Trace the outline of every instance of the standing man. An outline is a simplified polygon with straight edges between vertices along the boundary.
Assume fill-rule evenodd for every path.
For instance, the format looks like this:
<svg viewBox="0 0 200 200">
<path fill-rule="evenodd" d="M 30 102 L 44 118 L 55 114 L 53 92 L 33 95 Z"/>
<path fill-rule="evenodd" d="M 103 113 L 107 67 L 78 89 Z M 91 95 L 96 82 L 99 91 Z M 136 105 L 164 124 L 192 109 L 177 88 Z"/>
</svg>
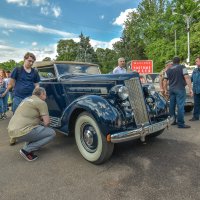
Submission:
<svg viewBox="0 0 200 200">
<path fill-rule="evenodd" d="M 114 68 L 116 69 L 113 70 L 113 74 L 121 74 L 126 73 L 126 68 L 125 70 L 126 65 L 125 60 L 124 58 L 119 58 L 118 61 L 118 66 Z"/>
<path fill-rule="evenodd" d="M 8 132 L 10 137 L 18 140 L 26 142 L 24 147 L 20 150 L 20 154 L 28 161 L 33 161 L 38 158 L 33 152 L 39 149 L 46 144 L 53 140 L 55 136 L 55 131 L 51 128 L 48 127 L 50 120 L 47 105 L 45 101 L 46 97 L 46 93 L 45 89 L 41 87 L 38 87 L 34 89 L 32 96 L 25 99 L 23 101 L 19 106 L 10 121 L 8 127 Z M 42 120 L 43 124 L 44 125 L 40 125 Z"/>
<path fill-rule="evenodd" d="M 15 89 L 14 90 L 13 99 L 13 109 L 12 107 L 13 113 L 14 113 L 17 108 L 21 102 L 21 101 L 27 97 L 31 96 L 33 91 L 35 87 L 39 87 L 39 84 L 40 78 L 37 71 L 36 70 L 32 68 L 32 66 L 36 59 L 35 55 L 33 53 L 27 52 L 24 56 L 24 62 L 23 66 L 19 67 L 15 67 L 11 74 L 9 83 L 7 88 L 3 95 L 4 96 L 8 93 L 11 88 Z"/>
<path fill-rule="evenodd" d="M 173 125 L 177 124 L 179 129 L 180 128 L 190 128 L 190 126 L 185 124 L 184 117 L 184 107 L 186 96 L 186 92 L 185 88 L 186 84 L 188 85 L 190 94 L 192 96 L 193 94 L 190 77 L 189 76 L 186 68 L 184 65 L 180 65 L 180 58 L 178 57 L 174 57 L 173 60 L 173 66 L 168 69 L 165 74 L 164 81 L 164 85 L 165 95 L 169 94 L 168 93 L 167 88 L 167 81 L 169 81 L 169 85 L 170 105 L 170 115 L 175 118 L 175 122 L 171 124 Z M 177 105 L 178 110 L 177 113 L 178 111 L 177 117 L 175 111 Z"/>
<path fill-rule="evenodd" d="M 196 59 L 196 61 L 197 69 L 196 67 L 193 71 L 191 81 L 192 79 L 193 85 L 194 101 L 194 106 L 193 117 L 188 121 L 195 121 L 199 120 L 200 112 L 200 57 L 199 55 Z"/>
<path fill-rule="evenodd" d="M 165 96 L 164 85 L 164 76 L 166 71 L 171 67 L 173 63 L 172 64 L 172 60 L 169 60 L 165 62 L 165 68 L 160 72 L 159 77 L 159 82 L 160 90 L 161 94 L 167 98 L 169 97 L 167 96 Z"/>
</svg>

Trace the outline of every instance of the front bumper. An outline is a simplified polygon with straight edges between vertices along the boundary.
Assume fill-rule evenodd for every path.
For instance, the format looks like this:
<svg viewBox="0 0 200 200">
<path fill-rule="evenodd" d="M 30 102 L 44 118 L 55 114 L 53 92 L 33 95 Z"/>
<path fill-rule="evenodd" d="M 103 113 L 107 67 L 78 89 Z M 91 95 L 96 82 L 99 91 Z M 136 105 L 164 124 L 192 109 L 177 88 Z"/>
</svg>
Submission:
<svg viewBox="0 0 200 200">
<path fill-rule="evenodd" d="M 145 126 L 143 126 L 140 128 L 128 131 L 121 132 L 111 135 L 111 142 L 114 143 L 119 143 L 128 141 L 140 138 L 142 140 L 140 141 L 145 141 L 145 138 L 146 136 L 161 130 L 167 128 L 165 127 L 169 127 L 171 123 L 172 123 L 174 119 L 169 117 L 166 120 L 153 124 Z"/>
</svg>

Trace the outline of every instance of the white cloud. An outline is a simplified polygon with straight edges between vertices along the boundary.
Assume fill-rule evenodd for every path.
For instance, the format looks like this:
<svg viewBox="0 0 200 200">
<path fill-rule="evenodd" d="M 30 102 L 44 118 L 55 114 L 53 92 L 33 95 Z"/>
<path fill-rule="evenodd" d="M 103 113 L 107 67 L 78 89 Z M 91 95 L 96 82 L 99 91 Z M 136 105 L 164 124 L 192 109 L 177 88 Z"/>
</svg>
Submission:
<svg viewBox="0 0 200 200">
<path fill-rule="evenodd" d="M 94 49 L 101 48 L 105 49 L 106 48 L 112 49 L 114 47 L 112 46 L 115 42 L 120 41 L 120 38 L 113 38 L 112 40 L 108 42 L 102 41 L 91 39 L 90 38 L 90 43 L 91 45 Z M 73 38 L 73 39 L 75 42 L 79 42 L 80 40 L 80 38 Z"/>
<path fill-rule="evenodd" d="M 106 48 L 112 49 L 114 47 L 112 45 L 116 42 L 120 40 L 120 38 L 115 38 L 111 40 L 112 41 L 107 42 L 95 40 L 91 39 L 90 42 L 92 46 L 94 49 L 101 48 L 105 49 Z"/>
<path fill-rule="evenodd" d="M 12 59 L 13 60 L 14 60 L 17 62 L 24 60 L 23 59 L 24 54 L 27 52 L 31 52 L 35 54 L 38 61 L 40 61 L 44 59 L 46 57 L 51 57 L 49 58 L 55 59 L 56 57 L 56 44 L 51 45 L 41 48 L 34 48 L 30 50 L 31 49 L 21 48 L 17 48 L 4 44 L 0 44 L 0 51 L 1 53 L 0 62 L 5 62 Z"/>
<path fill-rule="evenodd" d="M 106 16 L 103 15 L 99 16 L 99 18 L 103 20 L 105 17 Z"/>
<path fill-rule="evenodd" d="M 4 35 L 9 36 L 9 32 L 5 30 L 2 31 L 2 32 Z"/>
<path fill-rule="evenodd" d="M 131 1 L 129 0 L 77 0 L 76 1 L 81 2 L 85 2 L 89 3 L 87 2 L 92 3 L 99 4 L 109 6 L 116 4 L 125 4 Z"/>
<path fill-rule="evenodd" d="M 13 30 L 11 29 L 9 30 L 4 30 L 1 32 L 5 35 L 9 36 L 12 31 L 13 33 Z"/>
<path fill-rule="evenodd" d="M 28 0 L 5 0 L 8 2 L 6 3 L 10 3 L 17 4 L 19 6 L 27 6 L 28 4 Z"/>
<path fill-rule="evenodd" d="M 0 27 L 4 28 L 5 29 L 18 29 L 30 31 L 33 31 L 41 33 L 51 34 L 58 35 L 64 37 L 71 38 L 76 36 L 76 34 L 71 33 L 58 30 L 44 27 L 45 26 L 39 25 L 33 25 L 29 24 L 19 21 L 6 19 L 4 18 L 0 18 Z"/>
<path fill-rule="evenodd" d="M 48 0 L 32 0 L 32 4 L 36 6 L 46 5 L 50 5 L 49 4 Z"/>
<path fill-rule="evenodd" d="M 61 15 L 61 9 L 60 7 L 50 3 L 49 2 L 48 0 L 6 0 L 8 4 L 9 3 L 17 4 L 19 6 L 35 6 L 40 7 L 40 13 L 47 16 L 48 15 L 52 14 L 53 16 L 57 18 L 58 17 Z"/>
<path fill-rule="evenodd" d="M 31 5 L 38 6 L 45 5 L 49 5 L 49 4 L 48 0 L 6 0 L 7 3 L 11 3 L 16 4 L 19 6 L 27 6 L 33 4 Z"/>
<path fill-rule="evenodd" d="M 37 46 L 39 44 L 36 42 L 32 42 L 32 46 Z"/>
<path fill-rule="evenodd" d="M 57 18 L 58 17 L 61 15 L 61 8 L 58 6 L 44 6 L 40 8 L 40 13 L 47 16 L 48 15 L 52 14 L 53 16 Z"/>
<path fill-rule="evenodd" d="M 41 14 L 46 15 L 46 17 L 49 13 L 49 11 L 48 7 L 41 7 L 40 10 Z"/>
<path fill-rule="evenodd" d="M 123 12 L 122 11 L 118 17 L 117 17 L 113 23 L 113 25 L 115 25 L 122 26 L 123 27 L 125 20 L 126 22 L 127 16 L 129 13 L 134 11 L 137 12 L 137 9 L 135 8 L 131 9 L 128 9 Z"/>
<path fill-rule="evenodd" d="M 51 8 L 53 12 L 53 14 L 56 18 L 60 16 L 61 12 L 61 8 L 57 6 L 52 6 L 52 8 Z"/>
<path fill-rule="evenodd" d="M 30 46 L 28 49 L 24 48 L 18 48 L 11 46 L 10 46 L 4 42 L 5 41 L 0 40 L 0 53 L 1 51 L 0 63 L 3 62 L 5 62 L 11 59 L 16 61 L 17 62 L 22 61 L 23 59 L 24 54 L 29 51 L 35 54 L 38 62 L 39 61 L 43 60 L 45 57 L 49 57 L 52 59 L 56 59 L 57 51 L 57 43 L 42 47 L 38 47 L 38 46 L 37 42 L 33 42 L 32 45 L 32 49 L 30 49 Z M 101 48 L 105 49 L 106 48 L 112 49 L 112 44 L 120 40 L 120 38 L 115 38 L 108 42 L 107 42 L 95 40 L 91 39 L 90 42 L 92 46 L 94 49 Z M 80 38 L 76 37 L 72 39 L 76 42 L 80 42 Z M 26 44 L 28 43 L 24 41 L 20 41 L 20 44 Z"/>
</svg>

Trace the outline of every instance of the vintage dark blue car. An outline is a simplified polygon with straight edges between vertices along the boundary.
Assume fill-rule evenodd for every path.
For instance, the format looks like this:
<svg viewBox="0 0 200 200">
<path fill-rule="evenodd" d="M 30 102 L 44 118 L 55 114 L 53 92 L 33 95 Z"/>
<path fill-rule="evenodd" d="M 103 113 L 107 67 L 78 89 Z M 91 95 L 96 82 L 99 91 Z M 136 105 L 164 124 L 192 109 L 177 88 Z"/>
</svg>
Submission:
<svg viewBox="0 0 200 200">
<path fill-rule="evenodd" d="M 148 137 L 154 137 L 160 135 L 170 123 L 167 103 L 164 98 L 157 93 L 152 85 L 141 85 L 138 72 L 134 72 L 125 74 L 101 74 L 98 64 L 84 63 L 64 61 L 45 61 L 43 62 L 36 62 L 34 66 L 38 71 L 41 77 L 41 81 L 40 85 L 46 89 L 47 95 L 47 101 L 51 122 L 51 126 L 63 133 L 67 135 L 74 134 L 77 146 L 80 152 L 85 159 L 96 164 L 100 164 L 104 162 L 112 155 L 114 144 L 140 138 L 142 142 Z"/>
</svg>

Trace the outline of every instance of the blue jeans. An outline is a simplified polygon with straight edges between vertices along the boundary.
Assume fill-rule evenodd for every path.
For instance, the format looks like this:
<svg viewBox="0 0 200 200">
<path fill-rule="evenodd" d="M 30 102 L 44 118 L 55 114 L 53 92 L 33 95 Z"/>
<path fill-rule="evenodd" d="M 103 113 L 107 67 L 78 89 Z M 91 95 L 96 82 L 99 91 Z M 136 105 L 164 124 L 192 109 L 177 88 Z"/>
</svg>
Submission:
<svg viewBox="0 0 200 200">
<path fill-rule="evenodd" d="M 39 126 L 33 129 L 27 134 L 18 138 L 17 137 L 17 141 L 22 142 L 26 142 L 24 147 L 22 148 L 26 151 L 29 152 L 29 153 L 37 150 L 48 143 L 53 140 L 56 135 L 55 131 L 52 128 L 46 127 L 39 125 Z"/>
<path fill-rule="evenodd" d="M 184 108 L 186 96 L 186 91 L 184 90 L 177 90 L 171 89 L 170 92 L 170 115 L 171 117 L 175 117 L 175 118 L 177 121 L 177 123 L 179 127 L 183 127 L 185 123 L 184 118 Z M 177 107 L 177 116 L 176 113 L 176 105 Z"/>
<path fill-rule="evenodd" d="M 200 111 L 200 94 L 195 94 L 194 92 L 194 105 L 193 118 L 198 119 L 199 119 Z"/>
<path fill-rule="evenodd" d="M 14 113 L 19 105 L 23 100 L 24 99 L 16 96 L 14 96 L 13 100 L 12 109 L 13 113 Z"/>
<path fill-rule="evenodd" d="M 0 97 L 0 113 L 6 113 L 8 109 L 8 95 L 7 93 L 4 97 Z"/>
</svg>

